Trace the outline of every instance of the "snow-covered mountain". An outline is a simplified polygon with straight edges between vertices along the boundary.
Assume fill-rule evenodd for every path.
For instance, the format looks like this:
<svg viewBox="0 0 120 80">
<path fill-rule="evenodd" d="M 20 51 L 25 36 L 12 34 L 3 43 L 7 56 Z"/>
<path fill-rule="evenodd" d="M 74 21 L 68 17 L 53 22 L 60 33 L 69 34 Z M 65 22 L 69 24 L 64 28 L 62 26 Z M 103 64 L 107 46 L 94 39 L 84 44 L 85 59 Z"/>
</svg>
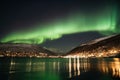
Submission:
<svg viewBox="0 0 120 80">
<path fill-rule="evenodd" d="M 76 55 L 80 56 L 81 54 L 85 56 L 88 56 L 90 54 L 94 56 L 98 55 L 97 56 L 99 55 L 100 57 L 99 53 L 100 54 L 104 57 L 105 56 L 112 56 L 118 54 L 116 53 L 120 53 L 120 34 L 116 34 L 118 35 L 113 35 L 101 38 L 97 39 L 96 39 L 87 43 L 81 45 L 75 48 L 66 54 L 69 55 Z"/>
<path fill-rule="evenodd" d="M 109 35 L 111 36 L 107 36 L 93 40 L 84 44 L 79 45 L 81 46 L 88 45 L 91 45 L 99 42 L 113 37 L 118 35 Z"/>
<path fill-rule="evenodd" d="M 46 49 L 39 46 L 40 45 L 30 44 L 21 44 L 9 43 L 11 44 L 5 43 L 7 44 L 0 44 L 0 54 L 2 54 L 6 56 L 7 56 L 8 53 L 9 56 L 13 55 L 18 56 L 23 56 L 21 55 L 26 56 L 46 56 L 57 55 L 55 53 Z"/>
</svg>

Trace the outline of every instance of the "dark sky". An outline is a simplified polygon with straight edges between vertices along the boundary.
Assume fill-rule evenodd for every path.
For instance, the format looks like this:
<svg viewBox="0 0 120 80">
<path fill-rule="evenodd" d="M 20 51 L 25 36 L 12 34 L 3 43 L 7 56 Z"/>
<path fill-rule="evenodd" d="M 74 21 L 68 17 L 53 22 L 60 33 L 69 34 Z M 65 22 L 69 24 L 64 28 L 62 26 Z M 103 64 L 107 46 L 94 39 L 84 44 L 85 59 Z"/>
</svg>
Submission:
<svg viewBox="0 0 120 80">
<path fill-rule="evenodd" d="M 119 5 L 119 0 L 118 1 L 116 0 L 76 0 L 39 0 L 35 1 L 35 0 L 32 1 L 28 0 L 23 0 L 17 1 L 19 0 L 14 1 L 8 0 L 9 1 L 5 0 L 0 3 L 1 11 L 0 20 L 0 39 L 4 38 L 7 35 L 12 32 L 21 30 L 25 30 L 30 29 L 36 26 L 32 26 L 35 25 L 39 23 L 49 23 L 56 20 L 57 19 L 61 19 L 69 15 L 69 14 L 79 11 L 77 12 L 81 12 L 87 15 L 98 15 L 101 10 L 105 8 L 105 6 L 114 4 L 115 3 Z M 74 33 L 74 34 L 65 35 L 62 37 L 58 39 L 50 41 L 51 40 L 48 40 L 42 44 L 40 45 L 43 46 L 51 48 L 58 48 L 63 50 L 64 48 L 64 52 L 66 49 L 67 51 L 76 46 L 80 44 L 88 41 L 94 39 L 104 36 L 104 35 L 101 34 L 95 31 L 96 32 L 91 31 L 93 32 L 89 31 L 91 32 Z"/>
</svg>

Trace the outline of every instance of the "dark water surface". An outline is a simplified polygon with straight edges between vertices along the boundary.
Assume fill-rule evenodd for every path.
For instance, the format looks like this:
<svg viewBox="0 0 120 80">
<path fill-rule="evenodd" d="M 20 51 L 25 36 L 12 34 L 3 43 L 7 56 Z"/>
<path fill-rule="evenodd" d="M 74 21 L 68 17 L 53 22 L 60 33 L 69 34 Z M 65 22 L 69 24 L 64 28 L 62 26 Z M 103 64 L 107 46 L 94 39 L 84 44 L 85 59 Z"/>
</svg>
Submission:
<svg viewBox="0 0 120 80">
<path fill-rule="evenodd" d="M 94 59 L 96 58 L 90 59 L 86 59 L 76 58 L 70 59 L 72 58 L 0 58 L 0 80 L 120 80 L 120 58 L 102 58 Z"/>
</svg>

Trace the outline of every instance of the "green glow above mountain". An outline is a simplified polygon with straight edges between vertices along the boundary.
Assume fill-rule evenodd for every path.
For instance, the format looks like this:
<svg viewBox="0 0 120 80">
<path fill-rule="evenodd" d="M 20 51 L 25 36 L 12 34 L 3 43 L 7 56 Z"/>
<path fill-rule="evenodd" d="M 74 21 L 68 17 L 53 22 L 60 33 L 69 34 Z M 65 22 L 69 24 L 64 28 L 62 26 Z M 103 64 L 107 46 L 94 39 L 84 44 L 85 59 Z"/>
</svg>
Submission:
<svg viewBox="0 0 120 80">
<path fill-rule="evenodd" d="M 117 12 L 117 8 L 116 7 L 112 8 L 110 7 L 108 8 L 107 8 L 102 11 L 97 15 L 86 14 L 78 12 L 74 13 L 62 19 L 59 19 L 50 23 L 45 24 L 41 24 L 33 26 L 34 27 L 36 27 L 29 31 L 25 30 L 27 31 L 21 31 L 13 32 L 8 35 L 2 39 L 1 40 L 2 43 L 10 42 L 11 43 L 25 43 L 36 44 L 40 44 L 46 41 L 47 40 L 53 40 L 61 38 L 64 35 L 76 33 L 91 31 L 97 31 L 101 33 L 102 34 L 108 34 L 109 32 L 112 33 L 117 33 L 116 26 L 117 22 L 116 24 L 117 17 L 116 19 Z"/>
</svg>

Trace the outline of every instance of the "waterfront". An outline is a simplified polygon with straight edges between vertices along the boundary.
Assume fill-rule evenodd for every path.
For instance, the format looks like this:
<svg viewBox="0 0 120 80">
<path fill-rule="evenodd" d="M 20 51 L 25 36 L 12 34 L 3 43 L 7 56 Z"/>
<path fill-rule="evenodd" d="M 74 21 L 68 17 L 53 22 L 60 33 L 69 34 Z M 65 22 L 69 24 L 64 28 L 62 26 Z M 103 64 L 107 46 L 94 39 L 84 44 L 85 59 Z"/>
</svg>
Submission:
<svg viewBox="0 0 120 80">
<path fill-rule="evenodd" d="M 80 80 L 78 79 L 83 80 L 119 80 L 120 78 L 120 59 L 118 58 L 14 58 L 2 57 L 4 58 L 0 58 L 0 80 Z"/>
</svg>

